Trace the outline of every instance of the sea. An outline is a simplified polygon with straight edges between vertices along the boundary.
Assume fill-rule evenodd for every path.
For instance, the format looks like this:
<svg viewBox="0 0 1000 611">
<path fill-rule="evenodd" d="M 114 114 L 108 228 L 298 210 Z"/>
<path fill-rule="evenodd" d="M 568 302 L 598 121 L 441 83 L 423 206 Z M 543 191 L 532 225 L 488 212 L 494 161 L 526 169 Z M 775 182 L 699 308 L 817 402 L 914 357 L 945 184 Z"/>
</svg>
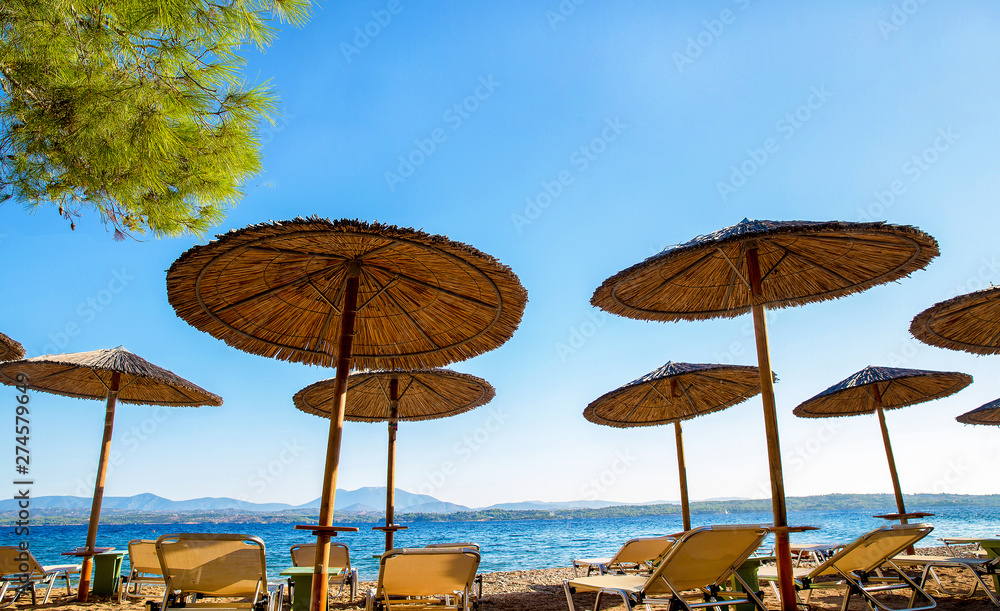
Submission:
<svg viewBox="0 0 1000 611">
<path fill-rule="evenodd" d="M 480 572 L 505 571 L 569 566 L 573 558 L 610 556 L 629 538 L 677 533 L 682 530 L 680 516 L 649 516 L 645 517 L 534 520 L 414 522 L 395 534 L 395 547 L 418 547 L 437 542 L 477 542 L 481 550 Z M 230 532 L 256 536 L 264 540 L 269 578 L 280 579 L 278 572 L 292 565 L 289 550 L 293 544 L 315 541 L 306 531 L 295 530 L 292 523 L 228 523 L 100 525 L 96 544 L 124 551 L 131 539 L 152 539 L 165 534 L 188 532 Z M 788 513 L 788 524 L 795 526 L 817 526 L 820 530 L 792 533 L 792 543 L 821 543 L 849 541 L 870 530 L 888 524 L 865 511 L 807 511 Z M 1000 507 L 967 507 L 934 508 L 935 516 L 922 520 L 934 524 L 934 531 L 919 546 L 940 546 L 939 537 L 977 536 L 992 537 L 1000 535 Z M 85 544 L 87 525 L 55 526 L 31 526 L 28 540 L 32 551 L 42 564 L 66 564 L 68 559 L 60 553 Z M 349 546 L 351 561 L 363 580 L 377 579 L 378 556 L 384 549 L 384 533 L 371 530 L 372 523 L 338 523 L 338 526 L 358 526 L 357 533 L 343 533 L 334 540 Z M 720 524 L 765 524 L 771 522 L 771 512 L 741 512 L 724 514 L 697 514 L 692 517 L 693 526 Z M 22 538 L 15 536 L 13 527 L 2 527 L 0 531 L 0 545 L 19 544 Z M 126 556 L 123 573 L 129 569 Z M 771 547 L 770 538 L 763 547 Z"/>
</svg>

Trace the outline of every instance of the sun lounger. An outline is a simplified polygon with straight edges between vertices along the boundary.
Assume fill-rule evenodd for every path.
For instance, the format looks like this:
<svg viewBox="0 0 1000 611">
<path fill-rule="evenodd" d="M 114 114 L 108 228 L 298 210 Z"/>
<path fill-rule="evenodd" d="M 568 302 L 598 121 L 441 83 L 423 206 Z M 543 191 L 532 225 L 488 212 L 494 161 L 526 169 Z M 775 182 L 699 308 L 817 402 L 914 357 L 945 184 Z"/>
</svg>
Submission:
<svg viewBox="0 0 1000 611">
<path fill-rule="evenodd" d="M 613 557 L 605 558 L 595 558 L 573 559 L 574 577 L 578 576 L 577 570 L 586 566 L 588 577 L 594 570 L 602 575 L 608 573 L 648 573 L 652 571 L 653 563 L 665 553 L 672 543 L 677 539 L 674 535 L 665 537 L 653 537 L 632 539 L 626 542 Z"/>
<path fill-rule="evenodd" d="M 599 608 L 602 595 L 620 596 L 629 610 L 641 605 L 669 605 L 670 609 L 718 608 L 740 604 L 748 604 L 762 611 L 767 610 L 760 598 L 736 572 L 743 563 L 760 545 L 768 531 L 765 527 L 754 525 L 700 526 L 681 534 L 662 557 L 651 575 L 606 575 L 582 577 L 564 581 L 564 588 L 570 611 L 576 611 L 572 596 L 575 591 L 593 591 L 598 593 L 593 608 Z M 742 586 L 742 591 L 726 589 L 729 578 L 733 578 Z"/>
<path fill-rule="evenodd" d="M 377 587 L 368 591 L 366 611 L 408 609 L 449 609 L 467 611 L 470 607 L 470 593 L 480 560 L 480 553 L 472 548 L 445 547 L 441 548 L 416 548 L 396 549 L 385 552 L 380 559 Z"/>
<path fill-rule="evenodd" d="M 72 564 L 62 565 L 42 566 L 35 558 L 29 550 L 22 550 L 16 546 L 1 546 L 0 551 L 0 606 L 7 606 L 14 603 L 24 592 L 30 592 L 33 605 L 37 604 L 35 587 L 42 586 L 46 588 L 45 596 L 42 604 L 47 604 L 56 579 L 61 578 L 65 580 L 67 595 L 72 595 L 69 576 L 73 574 L 79 574 L 82 566 Z M 8 592 L 12 592 L 12 599 L 4 603 L 3 600 Z"/>
<path fill-rule="evenodd" d="M 154 540 L 133 540 L 128 543 L 128 552 L 130 571 L 124 582 L 120 587 L 119 602 L 123 603 L 130 598 L 141 598 L 143 585 L 165 586 L 165 583 L 157 554 Z"/>
<path fill-rule="evenodd" d="M 846 546 L 817 567 L 803 568 L 793 568 L 796 592 L 805 591 L 803 604 L 808 604 L 812 591 L 824 588 L 846 588 L 843 601 L 843 608 L 847 608 L 852 596 L 858 593 L 870 609 L 893 610 L 877 596 L 904 590 L 909 591 L 908 609 L 915 611 L 933 609 L 937 604 L 922 588 L 893 563 L 893 557 L 930 533 L 933 527 L 927 524 L 895 524 L 877 529 L 863 535 Z M 777 567 L 762 567 L 758 572 L 758 580 L 770 582 L 777 597 Z M 925 606 L 913 607 L 918 595 Z"/>
<path fill-rule="evenodd" d="M 958 556 L 961 554 L 956 552 L 955 546 L 973 545 L 975 549 L 969 552 L 970 555 L 978 557 L 986 557 L 987 553 L 981 549 L 978 543 L 981 538 L 971 537 L 941 537 L 939 539 L 944 545 L 950 556 Z"/>
<path fill-rule="evenodd" d="M 470 593 L 470 607 L 474 609 L 478 610 L 482 595 L 483 585 L 483 575 L 477 573 L 474 578 L 473 587 Z M 447 542 L 445 543 L 434 543 L 426 545 L 425 548 L 431 549 L 450 548 L 469 548 L 480 552 L 480 547 L 478 543 L 470 542 Z"/>
<path fill-rule="evenodd" d="M 919 555 L 900 555 L 893 558 L 893 562 L 900 566 L 918 568 L 922 570 L 920 585 L 925 588 L 928 578 L 933 578 L 938 590 L 944 594 L 952 596 L 970 597 L 981 587 L 994 606 L 1000 606 L 1000 594 L 997 590 L 998 578 L 1000 574 L 1000 559 L 996 556 L 1000 548 L 1000 539 L 994 540 L 976 540 L 992 558 L 978 557 L 974 558 L 966 557 Z M 936 574 L 934 568 L 952 568 L 963 569 L 971 573 L 974 578 L 972 586 L 966 593 L 947 589 Z M 989 586 L 983 577 L 993 577 L 993 590 Z"/>
<path fill-rule="evenodd" d="M 346 584 L 349 589 L 350 601 L 355 600 L 357 596 L 358 580 L 357 570 L 351 567 L 348 547 L 344 544 L 331 542 L 328 566 L 330 584 L 339 587 L 336 596 L 341 595 Z M 293 545 L 290 549 L 292 560 L 294 566 L 313 566 L 316 556 L 316 543 L 311 543 Z"/>
<path fill-rule="evenodd" d="M 240 534 L 218 534 L 185 533 L 163 535 L 157 539 L 155 545 L 165 583 L 161 609 L 209 607 L 213 608 L 258 609 L 266 607 L 270 611 L 280 611 L 283 594 L 283 584 L 279 583 L 270 589 L 267 579 L 264 544 L 259 538 Z M 241 600 L 231 601 L 201 602 L 201 598 L 236 598 Z"/>
</svg>

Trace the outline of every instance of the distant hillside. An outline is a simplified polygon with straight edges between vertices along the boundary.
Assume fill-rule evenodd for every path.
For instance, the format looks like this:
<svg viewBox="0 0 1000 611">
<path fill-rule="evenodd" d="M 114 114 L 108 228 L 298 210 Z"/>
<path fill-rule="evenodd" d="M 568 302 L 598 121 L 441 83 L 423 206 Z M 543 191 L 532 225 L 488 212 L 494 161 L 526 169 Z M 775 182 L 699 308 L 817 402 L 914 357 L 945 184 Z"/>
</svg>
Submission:
<svg viewBox="0 0 1000 611">
<path fill-rule="evenodd" d="M 212 497 L 175 501 L 152 494 L 147 493 L 126 497 L 104 497 L 101 510 L 110 511 L 157 512 L 193 512 L 229 510 L 251 512 L 274 512 L 290 510 L 318 510 L 320 506 L 319 498 L 298 506 L 281 503 L 255 503 L 224 497 Z M 366 487 L 355 490 L 336 490 L 335 511 L 382 511 L 385 506 L 386 489 L 382 487 Z M 30 499 L 32 510 L 89 510 L 92 503 L 91 497 L 60 496 L 41 496 Z M 396 511 L 401 511 L 413 506 L 439 504 L 450 505 L 428 495 L 416 494 L 396 489 Z M 11 499 L 0 500 L 0 512 L 18 510 L 18 501 Z M 469 509 L 455 505 L 454 508 Z"/>
<path fill-rule="evenodd" d="M 658 501 L 653 501 L 642 503 L 627 503 L 597 500 L 580 500 L 576 501 L 551 502 L 535 501 L 514 502 L 495 504 L 477 511 L 487 511 L 496 509 L 505 510 L 548 511 L 563 509 L 598 509 L 615 506 L 646 505 L 658 505 L 665 504 L 676 505 L 680 502 Z"/>
<path fill-rule="evenodd" d="M 446 502 L 436 502 L 424 503 L 408 507 L 405 510 L 406 513 L 420 513 L 447 514 L 464 511 L 470 511 L 469 507 Z"/>
<path fill-rule="evenodd" d="M 352 505 L 364 505 L 381 510 L 385 508 L 386 492 L 386 487 L 364 487 L 350 491 L 338 489 L 336 495 L 335 509 L 347 508 Z M 428 495 L 411 493 L 396 487 L 395 494 L 395 506 L 397 511 L 404 510 L 409 507 L 426 503 L 440 503 L 440 500 Z M 294 509 L 320 509 L 320 499 L 318 498 L 310 502 L 296 507 Z"/>
<path fill-rule="evenodd" d="M 396 512 L 396 523 L 487 520 L 553 520 L 680 515 L 680 506 L 666 503 L 650 505 L 616 505 L 608 507 L 567 509 L 513 509 L 491 508 L 476 510 L 434 499 Z M 153 495 L 139 495 L 114 503 L 116 508 L 103 507 L 101 524 L 244 523 L 251 522 L 312 524 L 318 517 L 318 510 L 307 507 L 295 507 L 278 511 L 238 509 L 210 509 L 190 510 L 134 509 L 136 505 L 159 507 L 175 503 Z M 789 511 L 869 511 L 873 514 L 895 512 L 895 502 L 890 494 L 830 494 L 821 496 L 791 497 L 785 500 Z M 89 498 L 83 507 L 78 497 L 40 497 L 32 500 L 31 524 L 85 524 L 90 510 Z M 912 494 L 905 496 L 907 507 L 914 511 L 948 507 L 1000 507 L 1000 495 Z M 699 501 L 691 503 L 691 514 L 743 513 L 747 512 L 770 513 L 770 499 L 737 499 L 728 501 Z M 339 503 L 334 521 L 341 524 L 375 524 L 383 519 L 382 510 L 375 510 L 376 505 L 349 503 L 343 506 Z M 7 501 L 0 501 L 0 525 L 11 525 L 17 520 L 17 513 Z M 213 503 L 227 499 L 194 499 L 178 503 L 185 507 L 200 503 Z M 424 495 L 410 495 L 410 498 L 434 498 Z M 141 497 L 142 502 L 131 500 Z"/>
<path fill-rule="evenodd" d="M 229 509 L 236 510 L 270 512 L 295 508 L 291 504 L 267 503 L 262 504 L 246 502 L 224 497 L 220 498 L 207 497 L 180 501 L 175 501 L 147 493 L 128 497 L 104 497 L 101 509 L 110 510 L 135 511 L 207 511 Z M 92 497 L 54 496 L 39 496 L 31 499 L 31 508 L 36 509 L 83 509 L 89 511 L 92 503 Z M 18 506 L 18 501 L 11 499 L 0 500 L 0 512 L 16 510 Z"/>
</svg>

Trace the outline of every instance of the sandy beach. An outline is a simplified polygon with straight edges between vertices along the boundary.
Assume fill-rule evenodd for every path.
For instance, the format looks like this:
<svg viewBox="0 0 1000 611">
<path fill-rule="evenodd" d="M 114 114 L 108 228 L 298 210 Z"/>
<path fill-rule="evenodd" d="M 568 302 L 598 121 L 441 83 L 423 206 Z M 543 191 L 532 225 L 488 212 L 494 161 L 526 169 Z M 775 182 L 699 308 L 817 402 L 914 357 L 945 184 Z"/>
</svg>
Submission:
<svg viewBox="0 0 1000 611">
<path fill-rule="evenodd" d="M 517 571 L 484 573 L 484 608 L 491 611 L 564 611 L 568 609 L 562 585 L 563 580 L 574 576 L 571 567 Z M 36 607 L 64 611 L 144 611 L 143 601 L 131 601 L 120 605 L 117 600 L 97 599 L 84 604 L 75 603 L 75 597 L 66 597 L 64 589 L 56 589 L 49 604 Z M 930 592 L 937 602 L 937 608 L 946 611 L 986 611 L 996 609 L 980 590 L 971 599 L 940 594 L 931 587 Z M 363 593 L 375 586 L 374 582 L 362 581 L 358 590 L 360 599 L 351 602 L 346 595 L 331 600 L 330 610 L 356 611 L 364 609 Z M 937 572 L 949 589 L 967 590 L 972 585 L 972 578 L 966 573 L 943 568 Z M 811 602 L 814 609 L 839 609 L 842 597 L 840 589 L 814 593 Z M 578 593 L 573 597 L 578 609 L 593 609 L 594 594 Z M 918 548 L 917 553 L 933 555 L 948 555 L 944 547 Z M 769 609 L 778 609 L 778 601 L 769 590 L 765 590 L 765 602 Z M 14 604 L 14 609 L 31 609 L 30 596 Z M 866 609 L 861 601 L 855 597 L 849 609 Z M 623 609 L 623 606 L 605 606 L 602 602 L 602 609 Z M 285 611 L 291 607 L 286 599 Z"/>
</svg>

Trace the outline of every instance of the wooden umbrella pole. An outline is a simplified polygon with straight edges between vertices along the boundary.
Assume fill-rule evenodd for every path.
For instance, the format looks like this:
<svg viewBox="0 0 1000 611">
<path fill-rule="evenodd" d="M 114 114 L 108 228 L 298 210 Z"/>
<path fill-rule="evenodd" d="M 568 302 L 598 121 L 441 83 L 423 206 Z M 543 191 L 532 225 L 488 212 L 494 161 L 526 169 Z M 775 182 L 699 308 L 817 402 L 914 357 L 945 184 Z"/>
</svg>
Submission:
<svg viewBox="0 0 1000 611">
<path fill-rule="evenodd" d="M 905 514 L 906 512 L 899 482 L 897 470 L 892 450 L 881 400 L 881 396 L 877 386 L 873 385 L 874 391 L 873 396 L 875 400 L 875 405 L 885 449 L 889 467 L 898 513 Z M 904 517 L 903 523 L 907 523 Z"/>
<path fill-rule="evenodd" d="M 766 433 L 772 496 L 772 507 L 775 530 L 775 552 L 781 602 L 782 611 L 796 611 L 796 596 L 789 540 L 782 469 L 772 374 L 769 351 L 765 313 L 764 308 L 759 299 L 754 299 L 752 307 Z M 753 295 L 757 298 L 763 297 L 757 247 L 747 249 L 746 258 L 749 279 Z"/>
<path fill-rule="evenodd" d="M 896 466 L 888 432 L 881 398 L 881 394 L 876 383 L 871 386 L 874 389 L 872 394 L 874 401 L 885 449 L 896 502 L 897 510 L 900 515 L 900 523 L 905 524 L 909 522 L 905 516 L 906 511 L 900 485 Z M 906 550 L 907 554 L 915 554 L 914 548 L 911 544 Z"/>
<path fill-rule="evenodd" d="M 360 262 L 351 262 L 348 268 L 344 304 L 342 311 L 340 337 L 332 408 L 319 521 L 320 526 L 332 526 L 345 408 L 348 377 L 351 365 L 359 287 Z M 318 531 L 314 573 L 311 588 L 310 611 L 325 611 L 328 592 L 328 567 L 330 547 L 330 536 L 328 532 Z"/>
<path fill-rule="evenodd" d="M 690 511 L 686 473 L 681 426 L 680 421 L 674 421 L 675 430 L 676 448 L 678 461 L 679 477 L 681 499 L 683 522 L 683 527 L 686 532 L 691 529 Z"/>
<path fill-rule="evenodd" d="M 107 399 L 104 432 L 98 467 L 86 542 L 85 555 L 83 560 L 78 588 L 77 601 L 83 603 L 88 601 L 94 549 L 96 544 L 96 538 L 104 492 L 109 454 L 113 430 L 115 409 L 120 383 L 120 373 L 112 373 L 110 389 Z"/>
<path fill-rule="evenodd" d="M 394 523 L 394 509 L 395 489 L 394 485 L 395 475 L 396 441 L 398 422 L 398 378 L 392 378 L 389 383 L 390 399 L 390 409 L 388 425 L 388 448 L 386 506 L 386 527 L 392 527 Z M 393 541 L 394 531 L 388 528 L 385 532 L 385 551 L 393 550 Z"/>
</svg>

